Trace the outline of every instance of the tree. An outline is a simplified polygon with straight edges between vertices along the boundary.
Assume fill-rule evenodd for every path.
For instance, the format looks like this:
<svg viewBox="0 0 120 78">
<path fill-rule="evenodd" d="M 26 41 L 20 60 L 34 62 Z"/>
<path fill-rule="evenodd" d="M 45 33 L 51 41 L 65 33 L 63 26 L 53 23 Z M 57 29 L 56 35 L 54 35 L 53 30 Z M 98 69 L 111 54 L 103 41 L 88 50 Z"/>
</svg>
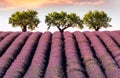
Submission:
<svg viewBox="0 0 120 78">
<path fill-rule="evenodd" d="M 48 14 L 45 19 L 45 24 L 46 22 L 48 26 L 48 30 L 51 26 L 57 27 L 61 33 L 65 31 L 64 30 L 70 27 L 78 27 L 82 29 L 83 28 L 82 23 L 82 22 L 79 17 L 80 16 L 78 16 L 74 13 L 67 14 L 66 12 L 61 11 L 60 13 L 56 12 L 48 13 Z"/>
<path fill-rule="evenodd" d="M 83 23 L 88 27 L 90 28 L 88 29 L 94 29 L 95 31 L 99 31 L 100 28 L 101 30 L 102 26 L 104 28 L 110 27 L 112 26 L 108 23 L 111 21 L 111 18 L 107 16 L 107 14 L 103 11 L 93 11 L 95 12 L 89 11 L 88 13 L 84 15 L 83 19 Z"/>
<path fill-rule="evenodd" d="M 32 10 L 29 10 L 25 11 L 21 11 L 23 12 L 18 11 L 14 13 L 13 13 L 9 19 L 9 24 L 12 24 L 13 28 L 14 27 L 20 26 L 23 32 L 26 32 L 27 30 L 27 28 L 31 30 L 33 30 L 37 27 L 40 22 L 38 18 L 37 19 L 37 15 L 38 13 L 36 11 Z"/>
</svg>

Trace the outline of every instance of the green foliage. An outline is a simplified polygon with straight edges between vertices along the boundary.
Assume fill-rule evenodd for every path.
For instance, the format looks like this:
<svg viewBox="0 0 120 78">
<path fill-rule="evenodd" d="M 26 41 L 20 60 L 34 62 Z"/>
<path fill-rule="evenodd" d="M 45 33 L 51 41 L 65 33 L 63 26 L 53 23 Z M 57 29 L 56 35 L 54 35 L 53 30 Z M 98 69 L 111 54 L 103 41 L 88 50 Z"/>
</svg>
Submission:
<svg viewBox="0 0 120 78">
<path fill-rule="evenodd" d="M 66 29 L 70 27 L 78 27 L 82 29 L 83 28 L 82 23 L 82 22 L 79 17 L 80 16 L 78 16 L 74 13 L 67 14 L 66 12 L 61 11 L 60 13 L 56 12 L 48 13 L 48 14 L 45 19 L 45 24 L 46 22 L 48 26 L 48 30 L 51 26 L 57 27 L 58 28 L 60 32 L 62 32 Z"/>
<path fill-rule="evenodd" d="M 14 27 L 20 26 L 22 29 L 22 31 L 27 31 L 27 28 L 31 30 L 33 30 L 37 27 L 40 22 L 38 18 L 37 19 L 37 15 L 38 13 L 36 11 L 32 10 L 29 10 L 25 11 L 21 11 L 23 12 L 18 11 L 12 14 L 10 18 L 9 19 L 9 24 L 12 24 L 13 28 Z"/>
<path fill-rule="evenodd" d="M 84 24 L 88 27 L 90 28 L 88 29 L 95 29 L 93 30 L 97 31 L 103 27 L 104 28 L 110 27 L 112 26 L 108 23 L 111 21 L 111 18 L 107 16 L 107 14 L 103 11 L 93 11 L 95 12 L 89 11 L 88 13 L 84 15 L 83 20 Z"/>
</svg>

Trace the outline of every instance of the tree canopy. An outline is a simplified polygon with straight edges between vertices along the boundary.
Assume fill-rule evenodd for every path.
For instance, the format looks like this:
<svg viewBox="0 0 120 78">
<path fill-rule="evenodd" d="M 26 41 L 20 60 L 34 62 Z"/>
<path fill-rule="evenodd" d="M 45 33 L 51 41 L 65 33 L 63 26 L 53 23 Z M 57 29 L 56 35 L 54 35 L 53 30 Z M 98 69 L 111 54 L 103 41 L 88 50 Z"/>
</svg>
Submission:
<svg viewBox="0 0 120 78">
<path fill-rule="evenodd" d="M 107 16 L 107 14 L 103 11 L 97 11 L 97 10 L 93 12 L 91 11 L 90 11 L 86 14 L 84 15 L 83 19 L 83 23 L 88 27 L 90 28 L 88 29 L 94 29 L 95 31 L 99 31 L 99 29 L 103 28 L 101 27 L 105 28 L 110 27 L 112 26 L 108 23 L 111 22 L 111 18 Z"/>
<path fill-rule="evenodd" d="M 28 10 L 26 11 L 21 11 L 23 12 L 18 11 L 14 13 L 13 13 L 9 19 L 9 24 L 12 24 L 13 28 L 14 27 L 20 26 L 23 32 L 27 31 L 27 28 L 31 30 L 33 30 L 37 27 L 40 22 L 37 16 L 38 12 L 37 12 L 33 10 Z"/>
<path fill-rule="evenodd" d="M 48 26 L 48 30 L 51 26 L 57 27 L 58 28 L 60 32 L 64 32 L 64 30 L 70 27 L 78 27 L 82 29 L 83 27 L 82 22 L 79 16 L 78 16 L 74 13 L 67 14 L 66 12 L 61 11 L 60 13 L 58 12 L 54 12 L 48 13 L 48 14 L 45 19 L 45 24 L 46 22 Z"/>
</svg>

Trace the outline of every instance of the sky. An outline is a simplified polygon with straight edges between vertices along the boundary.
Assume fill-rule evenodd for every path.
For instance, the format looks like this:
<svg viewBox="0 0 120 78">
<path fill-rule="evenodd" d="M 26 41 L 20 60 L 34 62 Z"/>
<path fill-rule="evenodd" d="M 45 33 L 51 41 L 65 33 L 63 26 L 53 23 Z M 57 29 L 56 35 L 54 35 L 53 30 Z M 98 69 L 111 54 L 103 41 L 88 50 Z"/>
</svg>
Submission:
<svg viewBox="0 0 120 78">
<path fill-rule="evenodd" d="M 89 10 L 96 11 L 94 10 L 103 11 L 111 18 L 112 18 L 111 22 L 109 23 L 113 26 L 112 27 L 104 29 L 105 28 L 101 29 L 101 31 L 104 30 L 119 30 L 120 28 L 120 8 L 119 10 L 120 4 L 120 0 L 0 0 L 0 31 L 20 31 L 22 30 L 18 27 L 13 28 L 11 24 L 8 24 L 8 20 L 12 13 L 15 13 L 17 11 L 21 11 L 31 9 L 36 10 L 38 13 L 38 17 L 40 20 L 41 21 L 39 25 L 37 26 L 39 27 L 34 30 L 34 31 L 38 31 L 45 32 L 47 29 L 47 24 L 45 24 L 45 16 L 49 13 L 53 12 L 54 11 L 59 12 L 64 11 L 68 13 L 75 13 L 82 19 L 85 13 L 86 14 Z M 89 29 L 85 27 L 85 28 L 81 30 L 82 29 L 74 28 L 69 28 L 65 31 L 84 31 L 89 30 Z M 52 27 L 48 30 L 52 32 L 59 30 L 57 28 L 53 27 Z"/>
</svg>

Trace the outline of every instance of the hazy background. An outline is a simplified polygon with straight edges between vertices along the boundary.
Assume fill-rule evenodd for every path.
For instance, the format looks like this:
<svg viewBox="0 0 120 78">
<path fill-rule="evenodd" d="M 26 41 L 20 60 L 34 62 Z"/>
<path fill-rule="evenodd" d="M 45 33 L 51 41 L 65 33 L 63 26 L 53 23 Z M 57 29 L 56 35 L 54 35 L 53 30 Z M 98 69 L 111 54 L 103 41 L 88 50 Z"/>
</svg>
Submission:
<svg viewBox="0 0 120 78">
<path fill-rule="evenodd" d="M 33 31 L 39 31 L 43 32 L 47 30 L 47 26 L 44 21 L 45 20 L 45 16 L 49 13 L 55 11 L 59 12 L 62 11 L 66 11 L 68 13 L 75 13 L 82 18 L 84 14 L 85 14 L 90 10 L 94 11 L 95 10 L 103 11 L 107 13 L 110 18 L 111 16 L 112 20 L 110 23 L 112 26 L 112 27 L 105 29 L 99 29 L 102 30 L 119 30 L 120 28 L 120 0 L 43 0 L 45 1 L 41 0 L 0 0 L 0 31 L 20 31 L 22 30 L 18 27 L 14 28 L 10 25 L 12 24 L 8 24 L 8 19 L 11 15 L 13 13 L 17 11 L 25 10 L 29 9 L 33 9 L 37 11 L 38 13 L 39 11 L 38 18 L 39 18 L 41 22 L 38 27 L 40 28 L 37 28 Z M 81 30 L 77 28 L 69 28 L 66 30 L 73 31 L 79 30 L 81 31 L 90 30 L 87 28 L 83 28 L 85 29 Z M 53 27 L 48 30 L 52 32 L 53 32 L 57 30 L 57 28 Z"/>
</svg>

